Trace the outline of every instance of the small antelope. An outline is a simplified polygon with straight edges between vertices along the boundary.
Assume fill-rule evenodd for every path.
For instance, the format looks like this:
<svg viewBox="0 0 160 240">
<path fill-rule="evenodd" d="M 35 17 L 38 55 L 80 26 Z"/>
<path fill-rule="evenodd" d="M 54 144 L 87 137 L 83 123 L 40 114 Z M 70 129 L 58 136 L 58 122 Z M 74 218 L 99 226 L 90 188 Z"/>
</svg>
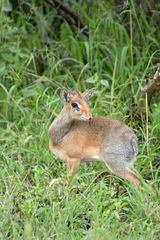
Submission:
<svg viewBox="0 0 160 240">
<path fill-rule="evenodd" d="M 51 151 L 59 158 L 67 162 L 67 173 L 66 182 L 69 186 L 75 174 L 77 173 L 80 162 L 100 161 L 104 162 L 109 169 L 118 176 L 131 182 L 136 186 L 140 186 L 141 182 L 139 178 L 132 169 L 137 153 L 138 155 L 137 138 L 130 128 L 120 121 L 111 119 L 107 117 L 92 117 L 88 104 L 88 100 L 94 93 L 95 89 L 91 89 L 83 93 L 62 89 L 60 96 L 64 103 L 64 107 L 58 117 L 54 120 L 49 129 L 49 146 Z"/>
</svg>

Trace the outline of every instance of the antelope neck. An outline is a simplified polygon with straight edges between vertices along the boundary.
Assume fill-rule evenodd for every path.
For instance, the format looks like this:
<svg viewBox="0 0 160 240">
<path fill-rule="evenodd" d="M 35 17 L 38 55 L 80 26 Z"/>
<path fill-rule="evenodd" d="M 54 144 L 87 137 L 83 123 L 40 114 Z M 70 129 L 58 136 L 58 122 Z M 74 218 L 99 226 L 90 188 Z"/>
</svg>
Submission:
<svg viewBox="0 0 160 240">
<path fill-rule="evenodd" d="M 56 145 L 60 144 L 62 141 L 64 137 L 70 130 L 73 123 L 73 120 L 71 119 L 70 118 L 66 111 L 65 107 L 64 107 L 61 112 L 59 116 L 53 121 L 53 124 L 52 124 L 50 129 L 49 132 L 51 135 L 52 143 Z"/>
</svg>

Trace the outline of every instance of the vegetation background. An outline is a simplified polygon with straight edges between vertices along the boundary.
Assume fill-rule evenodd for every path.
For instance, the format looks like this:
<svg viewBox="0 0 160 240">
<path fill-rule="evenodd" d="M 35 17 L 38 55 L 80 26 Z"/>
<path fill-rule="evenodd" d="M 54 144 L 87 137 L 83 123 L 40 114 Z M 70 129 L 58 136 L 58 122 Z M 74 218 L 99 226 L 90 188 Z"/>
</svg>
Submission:
<svg viewBox="0 0 160 240">
<path fill-rule="evenodd" d="M 51 0 L 47 1 L 37 0 L 2 0 L 0 12 L 0 183 L 0 239 L 32 239 L 36 240 L 67 239 L 105 240 L 126 239 L 151 240 L 160 239 L 160 191 L 159 187 L 160 177 L 160 109 L 159 94 L 155 94 L 152 100 L 152 111 L 148 111 L 147 105 L 145 106 L 148 119 L 135 117 L 133 109 L 133 98 L 135 106 L 138 102 L 141 90 L 144 85 L 146 75 L 153 76 L 157 64 L 160 60 L 160 1 L 136 1 L 130 0 L 118 1 L 89 1 L 76 1 L 72 0 L 64 1 L 68 6 L 81 20 L 84 26 L 74 20 L 72 16 L 63 11 Z M 66 86 L 83 91 L 88 88 L 97 87 L 97 93 L 90 102 L 91 108 L 94 115 L 107 115 L 113 118 L 121 119 L 134 129 L 139 139 L 139 154 L 136 165 L 136 169 L 142 177 L 144 184 L 141 192 L 135 189 L 127 182 L 110 173 L 102 163 L 82 164 L 76 179 L 78 183 L 69 188 L 63 185 L 65 177 L 65 163 L 60 161 L 51 154 L 48 148 L 48 128 L 54 118 L 61 111 L 62 105 L 59 98 L 60 88 Z M 49 189 L 49 183 L 54 178 L 59 178 L 59 182 Z"/>
</svg>

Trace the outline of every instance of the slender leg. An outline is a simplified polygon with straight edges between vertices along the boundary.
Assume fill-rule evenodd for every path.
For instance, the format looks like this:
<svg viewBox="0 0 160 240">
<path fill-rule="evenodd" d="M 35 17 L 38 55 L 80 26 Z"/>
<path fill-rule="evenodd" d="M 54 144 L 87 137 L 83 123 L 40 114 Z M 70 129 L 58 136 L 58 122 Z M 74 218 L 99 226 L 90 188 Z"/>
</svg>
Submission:
<svg viewBox="0 0 160 240">
<path fill-rule="evenodd" d="M 141 182 L 139 178 L 136 174 L 135 172 L 128 168 L 124 168 L 126 169 L 123 169 L 123 171 L 119 171 L 119 169 L 117 172 L 117 169 L 112 169 L 112 172 L 121 177 L 122 177 L 122 178 L 127 180 L 133 184 L 137 187 L 139 187 L 141 184 Z"/>
<path fill-rule="evenodd" d="M 73 158 L 71 160 L 70 158 L 67 162 L 67 172 L 66 181 L 67 185 L 70 185 L 72 181 L 72 180 L 76 173 L 77 173 L 80 161 L 79 159 Z"/>
<path fill-rule="evenodd" d="M 141 181 L 134 171 L 130 169 L 127 162 L 120 160 L 116 160 L 118 161 L 113 160 L 113 158 L 108 158 L 110 159 L 105 160 L 105 164 L 109 167 L 110 170 L 118 176 L 120 176 L 122 178 L 127 180 L 133 184 L 137 187 L 139 187 L 141 185 Z M 114 157 L 113 155 L 112 157 Z"/>
</svg>

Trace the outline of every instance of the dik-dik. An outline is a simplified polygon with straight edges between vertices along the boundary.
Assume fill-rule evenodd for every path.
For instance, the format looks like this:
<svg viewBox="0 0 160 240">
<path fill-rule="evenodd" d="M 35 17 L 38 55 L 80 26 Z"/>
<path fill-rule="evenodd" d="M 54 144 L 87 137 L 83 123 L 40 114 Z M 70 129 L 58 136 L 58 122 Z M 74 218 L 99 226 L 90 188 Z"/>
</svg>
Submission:
<svg viewBox="0 0 160 240">
<path fill-rule="evenodd" d="M 59 158 L 67 162 L 67 174 L 66 181 L 69 186 L 75 174 L 77 173 L 80 162 L 100 161 L 104 162 L 109 169 L 118 176 L 131 182 L 136 186 L 140 186 L 141 182 L 139 178 L 131 168 L 133 167 L 136 156 L 138 154 L 137 137 L 130 128 L 120 121 L 111 119 L 107 117 L 92 117 L 88 104 L 89 99 L 96 89 L 91 89 L 83 93 L 62 89 L 60 96 L 64 102 L 64 106 L 58 117 L 54 120 L 49 129 L 49 146 L 51 151 Z"/>
</svg>

